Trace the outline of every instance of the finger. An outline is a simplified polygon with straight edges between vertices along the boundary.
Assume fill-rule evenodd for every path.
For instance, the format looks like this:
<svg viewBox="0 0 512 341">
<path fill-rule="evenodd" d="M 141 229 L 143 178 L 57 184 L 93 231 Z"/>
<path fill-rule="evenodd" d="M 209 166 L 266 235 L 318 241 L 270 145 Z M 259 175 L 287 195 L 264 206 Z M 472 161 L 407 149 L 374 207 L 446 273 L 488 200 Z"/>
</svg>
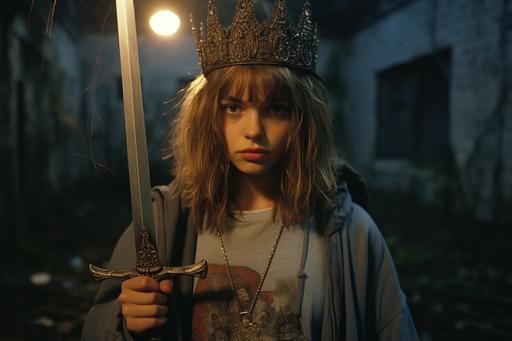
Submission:
<svg viewBox="0 0 512 341">
<path fill-rule="evenodd" d="M 167 316 L 167 312 L 168 310 L 167 306 L 163 305 L 142 305 L 130 304 L 122 305 L 122 315 L 126 318 L 130 317 L 151 318 L 162 318 Z"/>
<path fill-rule="evenodd" d="M 173 288 L 173 281 L 171 280 L 162 280 L 160 283 L 160 291 L 165 294 L 167 294 L 171 292 Z"/>
<path fill-rule="evenodd" d="M 139 292 L 131 290 L 124 290 L 118 297 L 119 302 L 122 304 L 127 304 L 150 305 L 167 305 L 167 299 L 166 295 L 161 293 L 155 292 Z"/>
<path fill-rule="evenodd" d="M 149 277 L 145 276 L 138 276 L 125 281 L 122 283 L 122 287 L 125 288 L 136 291 L 153 292 L 157 292 L 160 290 L 159 283 L 155 280 Z"/>
<path fill-rule="evenodd" d="M 168 320 L 165 318 L 127 318 L 126 323 L 127 329 L 131 332 L 140 333 L 148 330 L 154 328 L 164 325 Z"/>
</svg>

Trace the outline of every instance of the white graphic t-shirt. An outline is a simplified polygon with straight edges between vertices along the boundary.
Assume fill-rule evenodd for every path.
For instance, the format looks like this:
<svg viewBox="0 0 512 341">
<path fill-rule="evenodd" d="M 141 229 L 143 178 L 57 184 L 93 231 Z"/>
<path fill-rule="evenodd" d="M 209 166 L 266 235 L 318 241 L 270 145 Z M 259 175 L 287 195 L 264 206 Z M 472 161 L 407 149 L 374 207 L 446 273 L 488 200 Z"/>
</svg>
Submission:
<svg viewBox="0 0 512 341">
<path fill-rule="evenodd" d="M 299 225 L 284 228 L 266 279 L 256 302 L 251 320 L 258 326 L 259 332 L 258 340 L 314 340 L 316 335 L 305 335 L 313 330 L 321 330 L 324 296 L 324 272 L 325 256 L 321 244 L 322 240 L 316 233 L 311 232 L 305 244 L 305 228 Z M 234 296 L 216 231 L 204 231 L 198 235 L 196 259 L 205 259 L 209 262 L 208 276 L 201 280 L 196 280 L 194 288 L 195 301 L 192 326 L 194 340 L 234 340 L 234 328 L 240 321 L 240 304 Z M 279 221 L 272 221 L 272 208 L 241 212 L 232 227 L 223 229 L 224 245 L 243 310 L 248 310 L 265 268 L 281 225 Z M 298 274 L 305 257 L 304 271 L 305 277 Z M 303 328 L 302 323 L 308 323 L 307 331 Z M 300 278 L 305 278 L 302 287 Z"/>
</svg>

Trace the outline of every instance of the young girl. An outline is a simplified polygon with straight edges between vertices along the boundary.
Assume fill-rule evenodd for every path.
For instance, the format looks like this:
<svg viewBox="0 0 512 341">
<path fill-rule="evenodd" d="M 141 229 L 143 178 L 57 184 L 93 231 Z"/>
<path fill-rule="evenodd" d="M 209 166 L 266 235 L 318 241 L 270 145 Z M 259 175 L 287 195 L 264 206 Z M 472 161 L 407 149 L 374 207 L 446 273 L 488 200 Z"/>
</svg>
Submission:
<svg viewBox="0 0 512 341">
<path fill-rule="evenodd" d="M 330 130 L 331 117 L 327 104 L 327 93 L 321 80 L 314 72 L 316 57 L 316 34 L 303 30 L 310 20 L 309 7 L 305 9 L 295 33 L 283 25 L 284 1 L 278 1 L 274 13 L 266 28 L 255 19 L 251 2 L 242 0 L 238 5 L 232 25 L 225 29 L 219 26 L 214 5 L 210 1 L 207 38 L 196 36 L 203 72 L 188 86 L 171 135 L 172 155 L 175 161 L 173 183 L 153 189 L 158 251 L 166 266 L 188 264 L 204 258 L 209 262 L 208 277 L 199 280 L 183 277 L 159 282 L 147 277 L 136 277 L 121 283 L 114 280 L 105 281 L 85 322 L 83 339 L 143 339 L 152 328 L 160 328 L 164 337 L 175 340 L 417 340 L 416 332 L 389 253 L 381 235 L 371 218 L 354 200 L 365 206 L 358 176 L 337 156 Z M 130 227 L 120 239 L 111 260 L 110 268 L 130 268 L 134 265 L 133 232 Z M 271 32 L 287 33 L 290 40 L 302 34 L 301 41 L 277 44 Z M 249 50 L 254 45 L 271 44 L 277 53 L 268 53 L 268 49 Z M 314 58 L 303 57 L 289 58 L 301 52 L 311 52 Z"/>
</svg>

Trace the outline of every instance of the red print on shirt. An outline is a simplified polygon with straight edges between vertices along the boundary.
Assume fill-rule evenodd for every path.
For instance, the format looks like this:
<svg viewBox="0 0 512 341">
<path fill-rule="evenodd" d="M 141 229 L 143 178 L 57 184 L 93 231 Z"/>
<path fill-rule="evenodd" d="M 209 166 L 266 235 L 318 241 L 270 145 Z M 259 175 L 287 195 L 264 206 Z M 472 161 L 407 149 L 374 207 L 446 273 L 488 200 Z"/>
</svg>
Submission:
<svg viewBox="0 0 512 341">
<path fill-rule="evenodd" d="M 224 265 L 209 264 L 208 276 L 204 279 L 198 281 L 194 293 L 196 300 L 194 305 L 192 326 L 193 332 L 193 339 L 203 341 L 233 340 L 232 334 L 233 328 L 240 320 L 240 309 L 238 301 L 234 297 L 232 288 Z M 275 286 L 274 291 L 262 291 L 257 299 L 252 316 L 253 321 L 259 326 L 260 332 L 259 340 L 304 340 L 298 316 L 290 310 L 297 296 L 297 288 L 296 281 L 289 279 L 274 280 Z M 250 268 L 241 266 L 232 266 L 231 268 L 236 287 L 243 309 L 248 310 L 261 278 L 258 272 Z"/>
</svg>

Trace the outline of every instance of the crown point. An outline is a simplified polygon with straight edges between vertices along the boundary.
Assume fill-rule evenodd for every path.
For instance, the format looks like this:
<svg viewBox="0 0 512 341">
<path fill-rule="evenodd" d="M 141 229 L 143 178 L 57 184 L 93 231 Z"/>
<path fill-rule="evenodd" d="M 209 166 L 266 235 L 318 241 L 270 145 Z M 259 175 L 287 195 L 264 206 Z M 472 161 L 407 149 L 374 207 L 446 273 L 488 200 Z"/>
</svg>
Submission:
<svg viewBox="0 0 512 341">
<path fill-rule="evenodd" d="M 218 17 L 217 9 L 215 3 L 211 0 L 209 0 L 208 3 L 208 16 L 209 18 L 214 16 Z"/>
<path fill-rule="evenodd" d="M 312 13 L 311 4 L 310 2 L 306 0 L 303 6 L 303 9 L 299 19 L 298 30 L 301 31 L 308 30 L 306 31 L 311 31 L 315 28 L 312 26 L 314 26 L 312 17 Z"/>
<path fill-rule="evenodd" d="M 255 17 L 252 0 L 240 0 L 237 5 L 234 16 L 233 21 L 234 22 L 241 20 L 256 20 Z"/>
<path fill-rule="evenodd" d="M 273 26 L 280 26 L 288 22 L 286 6 L 285 0 L 277 0 L 275 4 L 271 19 L 270 20 L 270 24 Z"/>
<path fill-rule="evenodd" d="M 207 23 L 207 27 L 206 34 L 209 35 L 213 33 L 211 32 L 217 32 L 222 29 L 217 9 L 215 4 L 213 0 L 209 0 L 208 3 Z"/>
</svg>

